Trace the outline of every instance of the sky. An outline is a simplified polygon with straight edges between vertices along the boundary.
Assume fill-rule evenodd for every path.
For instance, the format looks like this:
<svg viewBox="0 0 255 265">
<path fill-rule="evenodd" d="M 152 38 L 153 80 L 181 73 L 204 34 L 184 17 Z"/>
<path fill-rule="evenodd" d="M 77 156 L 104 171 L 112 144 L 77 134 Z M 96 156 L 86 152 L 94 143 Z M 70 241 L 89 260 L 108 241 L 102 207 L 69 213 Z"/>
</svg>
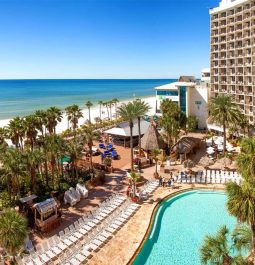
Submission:
<svg viewBox="0 0 255 265">
<path fill-rule="evenodd" d="M 209 8 L 219 6 L 219 0 L 0 0 L 0 79 L 69 78 L 176 78 L 182 75 L 194 75 L 199 78 L 201 69 L 209 66 L 209 23 Z"/>
</svg>

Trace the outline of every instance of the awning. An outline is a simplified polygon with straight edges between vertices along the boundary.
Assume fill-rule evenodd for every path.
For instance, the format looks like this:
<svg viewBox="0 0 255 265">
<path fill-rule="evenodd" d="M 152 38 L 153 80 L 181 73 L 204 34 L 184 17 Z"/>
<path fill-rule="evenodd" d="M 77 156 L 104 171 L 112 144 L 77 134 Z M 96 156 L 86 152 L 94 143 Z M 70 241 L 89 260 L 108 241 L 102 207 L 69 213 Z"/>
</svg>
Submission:
<svg viewBox="0 0 255 265">
<path fill-rule="evenodd" d="M 57 203 L 54 198 L 50 198 L 42 202 L 35 204 L 34 206 L 38 211 L 38 212 L 43 214 L 48 212 L 51 211 L 53 210 L 51 209 L 56 209 L 57 207 Z"/>
<path fill-rule="evenodd" d="M 33 195 L 28 196 L 23 198 L 21 198 L 18 200 L 22 203 L 26 203 L 33 200 L 37 198 L 37 196 L 33 194 Z"/>
<path fill-rule="evenodd" d="M 69 156 L 65 155 L 63 156 L 59 159 L 59 163 L 62 164 L 65 162 L 69 162 L 67 163 L 71 162 L 71 158 Z"/>
<path fill-rule="evenodd" d="M 220 132 L 223 132 L 223 128 L 215 124 L 207 124 L 207 126 L 208 130 L 212 130 Z"/>
</svg>

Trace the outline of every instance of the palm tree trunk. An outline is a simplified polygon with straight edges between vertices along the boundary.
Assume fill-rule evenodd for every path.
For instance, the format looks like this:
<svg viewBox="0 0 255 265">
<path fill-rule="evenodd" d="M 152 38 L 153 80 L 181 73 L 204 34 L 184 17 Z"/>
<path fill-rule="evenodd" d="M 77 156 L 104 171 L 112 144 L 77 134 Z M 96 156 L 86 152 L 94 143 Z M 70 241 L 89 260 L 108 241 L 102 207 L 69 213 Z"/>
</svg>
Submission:
<svg viewBox="0 0 255 265">
<path fill-rule="evenodd" d="M 36 172 L 34 167 L 31 167 L 30 171 L 31 177 L 32 191 L 35 192 L 36 186 Z"/>
<path fill-rule="evenodd" d="M 91 124 L 91 116 L 90 111 L 90 107 L 88 108 L 89 116 L 89 121 Z"/>
<path fill-rule="evenodd" d="M 109 105 L 110 111 L 110 120 L 112 120 L 112 109 L 111 104 Z"/>
<path fill-rule="evenodd" d="M 138 117 L 138 131 L 139 137 L 138 135 L 139 139 L 139 144 L 138 142 L 139 146 L 139 157 L 141 154 L 141 127 L 140 120 L 141 122 L 141 117 Z"/>
<path fill-rule="evenodd" d="M 133 158 L 133 122 L 131 121 L 129 122 L 130 128 L 130 141 L 131 155 L 131 171 L 135 170 L 134 169 Z"/>
<path fill-rule="evenodd" d="M 110 118 L 108 105 L 106 105 L 108 117 L 109 120 Z"/>
<path fill-rule="evenodd" d="M 252 238 L 252 245 L 253 259 L 253 264 L 255 265 L 255 254 L 254 256 L 255 250 L 255 223 L 253 223 L 252 225 L 251 223 Z"/>
<path fill-rule="evenodd" d="M 223 155 L 225 155 L 226 149 L 226 128 L 225 119 L 223 122 Z"/>
<path fill-rule="evenodd" d="M 101 119 L 101 104 L 99 105 L 100 107 L 100 121 Z"/>
</svg>

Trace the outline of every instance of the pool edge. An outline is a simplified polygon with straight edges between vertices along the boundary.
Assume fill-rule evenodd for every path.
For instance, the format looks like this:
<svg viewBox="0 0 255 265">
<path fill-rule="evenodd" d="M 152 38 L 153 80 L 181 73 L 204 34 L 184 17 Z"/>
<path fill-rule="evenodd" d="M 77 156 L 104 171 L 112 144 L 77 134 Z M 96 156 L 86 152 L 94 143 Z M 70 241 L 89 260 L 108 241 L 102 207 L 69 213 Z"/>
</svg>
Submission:
<svg viewBox="0 0 255 265">
<path fill-rule="evenodd" d="M 172 197 L 187 191 L 204 190 L 216 190 L 221 191 L 225 189 L 223 188 L 217 187 L 219 188 L 211 187 L 195 187 L 193 188 L 188 188 L 181 190 L 176 191 L 168 195 L 167 195 L 158 201 L 154 207 L 154 208 L 150 217 L 149 225 L 148 226 L 146 230 L 146 232 L 143 238 L 138 247 L 126 265 L 132 265 L 132 264 L 136 258 L 143 247 L 146 240 L 151 230 L 155 216 L 157 210 L 160 204 L 164 201 Z"/>
</svg>

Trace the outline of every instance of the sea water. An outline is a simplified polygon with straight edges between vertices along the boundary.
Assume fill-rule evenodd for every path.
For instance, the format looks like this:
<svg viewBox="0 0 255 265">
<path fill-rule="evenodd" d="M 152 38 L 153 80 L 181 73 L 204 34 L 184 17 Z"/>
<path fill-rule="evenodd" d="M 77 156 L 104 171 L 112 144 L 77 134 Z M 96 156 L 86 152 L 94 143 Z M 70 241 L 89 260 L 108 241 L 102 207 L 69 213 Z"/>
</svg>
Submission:
<svg viewBox="0 0 255 265">
<path fill-rule="evenodd" d="M 154 87 L 173 82 L 173 79 L 116 79 L 112 80 L 108 79 L 98 79 L 62 80 L 58 79 L 56 80 L 50 79 L 52 80 L 0 80 L 0 119 L 5 119 L 17 116 L 23 116 L 31 113 L 36 110 L 42 109 L 46 109 L 52 106 L 58 107 L 62 109 L 71 104 L 78 104 L 83 109 L 85 102 L 89 100 L 95 103 L 101 100 L 105 101 L 114 98 L 118 98 L 119 100 L 123 100 L 141 97 L 151 96 L 155 95 Z"/>
</svg>

